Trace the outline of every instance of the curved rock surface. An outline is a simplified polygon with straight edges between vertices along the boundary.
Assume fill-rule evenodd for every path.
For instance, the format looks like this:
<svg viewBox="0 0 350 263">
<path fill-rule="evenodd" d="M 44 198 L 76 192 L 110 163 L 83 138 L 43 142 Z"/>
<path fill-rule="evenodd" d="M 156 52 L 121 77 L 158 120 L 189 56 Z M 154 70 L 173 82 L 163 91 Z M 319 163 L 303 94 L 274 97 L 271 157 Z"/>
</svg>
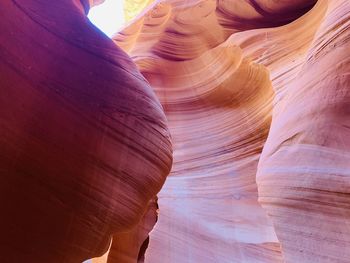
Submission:
<svg viewBox="0 0 350 263">
<path fill-rule="evenodd" d="M 296 61 L 294 77 L 281 87 L 281 97 L 274 110 L 272 126 L 260 160 L 257 178 L 259 189 L 259 199 L 274 223 L 277 235 L 282 245 L 285 262 L 334 262 L 343 263 L 350 262 L 350 224 L 350 1 L 319 1 L 319 5 L 328 4 L 326 11 L 303 60 Z"/>
<path fill-rule="evenodd" d="M 129 0 L 125 10 L 131 14 L 151 5 L 113 38 L 121 50 L 89 23 L 85 15 L 90 5 L 101 1 L 65 0 L 48 2 L 41 0 L 5 0 L 0 3 L 0 95 L 1 211 L 0 224 L 3 237 L 0 246 L 3 262 L 77 262 L 100 255 L 107 250 L 113 237 L 108 259 L 93 259 L 93 262 L 203 263 L 281 263 L 350 262 L 350 187 L 350 77 L 350 2 L 346 0 L 167 0 L 161 1 Z M 174 165 L 158 197 L 158 206 L 154 196 L 162 186 L 171 164 L 171 147 L 165 116 L 172 136 Z M 137 65 L 137 69 L 122 49 L 127 52 Z"/>
<path fill-rule="evenodd" d="M 174 144 L 174 163 L 171 173 L 159 195 L 159 219 L 151 234 L 145 262 L 182 262 L 294 262 L 350 262 L 348 251 L 350 225 L 349 194 L 349 97 L 349 22 L 350 4 L 347 0 L 254 1 L 196 0 L 190 1 L 166 0 L 154 2 L 150 8 L 114 37 L 114 41 L 130 55 L 153 88 L 165 109 Z"/>
<path fill-rule="evenodd" d="M 112 234 L 129 230 L 139 221 L 145 212 L 149 202 L 160 189 L 170 169 L 172 159 L 170 139 L 163 110 L 149 85 L 126 54 L 91 24 L 84 13 L 89 7 L 88 1 L 68 0 L 53 1 L 23 0 L 5 0 L 0 2 L 0 136 L 0 212 L 1 239 L 0 244 L 1 262 L 12 262 L 81 262 L 86 259 L 103 254 L 108 248 Z"/>
</svg>

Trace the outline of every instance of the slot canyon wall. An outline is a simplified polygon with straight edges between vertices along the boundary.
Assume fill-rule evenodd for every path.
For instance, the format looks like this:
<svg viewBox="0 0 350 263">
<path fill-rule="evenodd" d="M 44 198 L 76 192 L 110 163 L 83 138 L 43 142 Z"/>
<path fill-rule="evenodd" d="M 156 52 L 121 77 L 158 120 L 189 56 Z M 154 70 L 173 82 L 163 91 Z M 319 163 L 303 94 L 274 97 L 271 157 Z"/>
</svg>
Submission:
<svg viewBox="0 0 350 263">
<path fill-rule="evenodd" d="M 174 162 L 170 175 L 158 196 L 159 218 L 151 233 L 144 261 L 154 263 L 171 262 L 217 262 L 222 263 L 245 262 L 350 262 L 350 194 L 350 74 L 350 2 L 345 0 L 293 1 L 202 0 L 196 1 L 166 0 L 155 2 L 114 37 L 114 42 L 128 53 L 151 85 L 164 108 L 172 136 Z M 124 262 L 136 262 L 131 256 Z M 136 5 L 143 1 L 127 1 Z M 107 262 L 119 262 L 110 258 Z"/>
<path fill-rule="evenodd" d="M 88 1 L 72 0 L 48 1 L 44 0 L 5 0 L 0 2 L 0 214 L 0 261 L 6 263 L 77 263 L 93 257 L 100 256 L 108 249 L 112 234 L 127 231 L 140 221 L 147 208 L 154 204 L 155 198 L 171 168 L 172 158 L 172 147 L 163 109 L 149 85 L 126 54 L 91 24 L 86 16 L 89 6 Z"/>
<path fill-rule="evenodd" d="M 350 2 L 346 0 L 156 0 L 126 0 L 126 19 L 145 9 L 111 40 L 91 24 L 86 17 L 89 7 L 104 0 L 1 0 L 0 5 L 0 191 L 1 262 L 30 262 L 75 263 L 90 259 L 94 263 L 215 263 L 317 263 L 350 263 L 350 172 Z"/>
</svg>

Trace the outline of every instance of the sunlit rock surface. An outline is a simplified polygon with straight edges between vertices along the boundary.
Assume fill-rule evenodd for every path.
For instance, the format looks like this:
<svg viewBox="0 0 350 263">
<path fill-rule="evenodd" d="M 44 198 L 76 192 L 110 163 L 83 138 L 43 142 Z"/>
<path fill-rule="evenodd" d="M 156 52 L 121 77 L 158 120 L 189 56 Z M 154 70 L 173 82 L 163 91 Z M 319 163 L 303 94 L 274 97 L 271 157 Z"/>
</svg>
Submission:
<svg viewBox="0 0 350 263">
<path fill-rule="evenodd" d="M 125 20 L 128 21 L 129 21 L 134 18 L 149 5 L 155 1 L 153 0 L 127 0 L 129 1 L 124 1 L 124 10 Z"/>
<path fill-rule="evenodd" d="M 274 109 L 273 119 L 268 139 L 265 145 L 258 169 L 257 180 L 259 188 L 259 200 L 274 222 L 277 235 L 281 243 L 286 262 L 336 262 L 343 263 L 350 262 L 350 181 L 350 17 L 350 1 L 319 1 L 315 15 L 323 14 L 310 44 L 302 57 L 293 55 L 294 63 L 284 64 L 283 72 L 293 71 L 288 80 L 282 78 L 277 103 Z M 294 43 L 301 38 L 296 36 Z M 303 35 L 308 34 L 304 30 Z"/>
<path fill-rule="evenodd" d="M 157 263 L 317 263 L 350 262 L 350 94 L 350 2 L 346 0 L 166 0 L 162 1 L 128 0 L 125 6 L 130 16 L 143 10 L 122 32 L 114 37 L 114 42 L 132 57 L 143 77 L 125 54 L 88 22 L 83 12 L 89 9 L 88 1 L 66 0 L 49 2 L 40 0 L 5 0 L 0 3 L 0 91 L 1 215 L 0 220 L 2 239 L 0 248 L 4 262 L 77 262 L 103 254 L 110 247 L 104 258 L 94 258 L 91 262 L 126 263 L 136 262 Z M 174 161 L 170 175 L 160 193 L 155 197 L 170 169 L 172 146 Z M 171 134 L 173 146 L 170 145 L 165 116 Z"/>
<path fill-rule="evenodd" d="M 145 257 L 145 262 L 155 263 L 168 262 L 228 262 L 349 262 L 350 222 L 350 190 L 349 78 L 350 62 L 349 38 L 350 4 L 347 0 L 251 1 L 200 0 L 196 1 L 164 0 L 153 3 L 149 11 L 137 18 L 113 40 L 130 55 L 153 88 L 164 107 L 172 136 L 174 149 L 174 163 L 171 173 L 159 195 L 159 219 L 150 235 L 150 242 Z"/>
<path fill-rule="evenodd" d="M 89 7 L 87 1 L 70 0 L 50 1 L 26 0 L 0 1 L 0 188 L 1 262 L 11 263 L 28 262 L 32 263 L 71 262 L 76 263 L 102 254 L 108 249 L 111 235 L 132 229 L 144 215 L 151 200 L 160 189 L 170 169 L 172 148 L 163 110 L 153 91 L 127 55 L 90 23 L 85 14 Z"/>
</svg>

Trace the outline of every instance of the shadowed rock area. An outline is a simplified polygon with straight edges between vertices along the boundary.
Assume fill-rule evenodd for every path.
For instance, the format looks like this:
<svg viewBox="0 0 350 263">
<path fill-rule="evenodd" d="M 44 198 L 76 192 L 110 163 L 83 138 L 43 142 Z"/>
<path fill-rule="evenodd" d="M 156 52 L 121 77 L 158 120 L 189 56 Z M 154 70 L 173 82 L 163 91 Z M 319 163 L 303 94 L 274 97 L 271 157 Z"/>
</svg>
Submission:
<svg viewBox="0 0 350 263">
<path fill-rule="evenodd" d="M 29 0 L 6 0 L 0 2 L 0 82 L 0 135 L 0 192 L 1 262 L 81 262 L 86 259 L 103 254 L 108 248 L 112 234 L 129 230 L 141 219 L 150 201 L 160 189 L 171 167 L 172 149 L 163 109 L 149 85 L 126 54 L 109 39 L 99 32 L 87 19 L 84 11 L 88 5 L 72 0 L 49 1 Z"/>
</svg>

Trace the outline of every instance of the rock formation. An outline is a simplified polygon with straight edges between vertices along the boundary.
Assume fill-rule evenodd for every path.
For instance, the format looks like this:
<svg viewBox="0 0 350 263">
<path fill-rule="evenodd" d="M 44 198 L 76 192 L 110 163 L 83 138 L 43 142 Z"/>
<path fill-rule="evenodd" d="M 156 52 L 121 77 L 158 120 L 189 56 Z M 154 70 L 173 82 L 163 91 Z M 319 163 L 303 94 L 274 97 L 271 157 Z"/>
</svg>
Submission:
<svg viewBox="0 0 350 263">
<path fill-rule="evenodd" d="M 319 1 L 312 14 L 322 13 L 321 23 L 317 28 L 310 44 L 303 56 L 293 54 L 291 59 L 296 61 L 285 65 L 284 71 L 295 71 L 282 81 L 277 102 L 274 108 L 272 125 L 260 160 L 257 177 L 260 202 L 273 220 L 276 232 L 283 249 L 282 251 L 286 262 L 332 262 L 343 263 L 350 262 L 350 223 L 350 40 L 350 1 Z M 311 15 L 304 20 L 304 29 L 309 18 Z"/>
<path fill-rule="evenodd" d="M 173 140 L 174 160 L 172 171 L 159 195 L 159 219 L 150 237 L 150 243 L 146 253 L 146 262 L 156 263 L 161 262 L 221 262 L 350 262 L 350 255 L 346 248 L 350 243 L 349 150 L 349 65 L 349 23 L 350 3 L 344 0 L 256 1 L 221 1 L 207 0 L 191 1 L 167 0 L 157 1 L 113 39 L 130 55 L 155 91 L 165 110 Z"/>
<path fill-rule="evenodd" d="M 281 263 L 350 262 L 350 143 L 350 2 L 346 0 L 156 0 L 127 0 L 126 11 L 130 15 L 149 5 L 119 33 L 111 41 L 89 23 L 84 14 L 89 8 L 87 1 L 65 0 L 48 2 L 41 0 L 6 0 L 0 3 L 0 73 L 1 87 L 0 91 L 1 215 L 0 223 L 4 237 L 0 247 L 4 262 L 77 262 L 100 255 L 110 247 L 108 255 L 92 262 L 125 263 L 139 262 L 154 263 Z M 172 147 L 174 160 L 172 169 L 157 199 L 155 195 L 161 187 L 170 168 Z M 128 53 L 138 68 L 131 61 L 121 49 Z M 167 126 L 171 135 L 171 146 Z"/>
<path fill-rule="evenodd" d="M 108 248 L 112 234 L 129 230 L 141 219 L 150 201 L 160 189 L 170 169 L 172 160 L 170 139 L 163 110 L 149 85 L 126 54 L 91 24 L 84 13 L 89 7 L 87 1 L 71 0 L 50 1 L 34 0 L 5 0 L 0 2 L 0 155 L 0 192 L 1 262 L 11 263 L 26 262 L 34 263 L 77 262 L 103 254 Z"/>
</svg>

